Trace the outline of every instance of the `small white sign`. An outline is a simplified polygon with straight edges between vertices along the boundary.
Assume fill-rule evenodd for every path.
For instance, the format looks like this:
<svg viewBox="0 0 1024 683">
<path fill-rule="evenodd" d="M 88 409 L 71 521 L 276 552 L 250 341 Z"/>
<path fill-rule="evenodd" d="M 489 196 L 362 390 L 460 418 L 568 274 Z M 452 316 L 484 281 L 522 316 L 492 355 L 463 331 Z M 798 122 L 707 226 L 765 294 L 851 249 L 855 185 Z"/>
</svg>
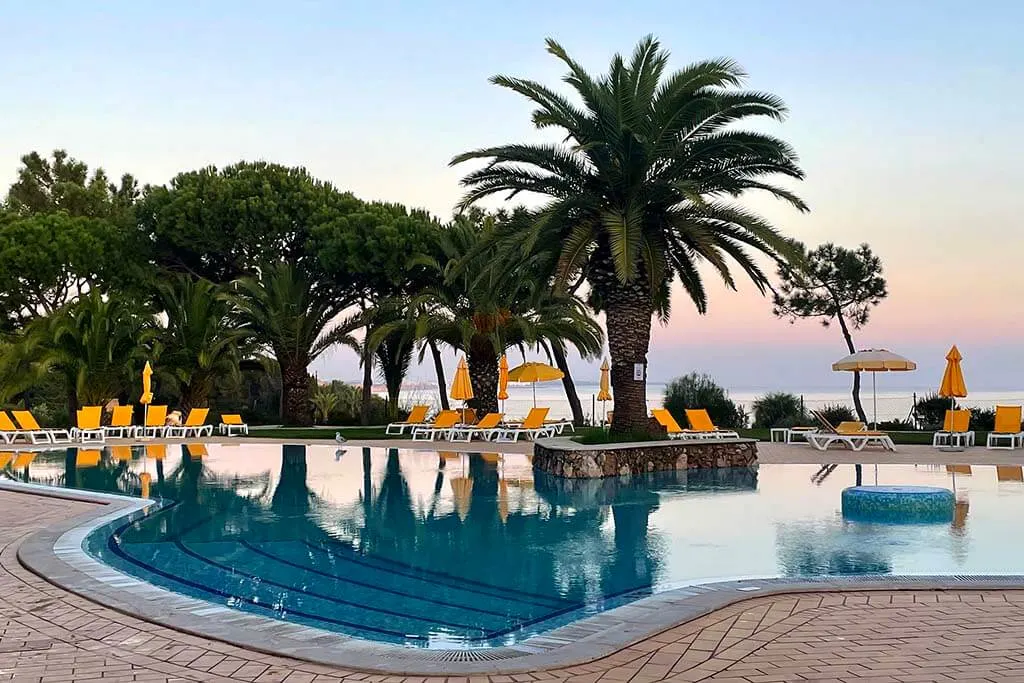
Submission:
<svg viewBox="0 0 1024 683">
<path fill-rule="evenodd" d="M 644 369 L 645 364 L 641 363 L 635 363 L 633 377 L 634 381 L 643 381 L 645 376 Z"/>
</svg>

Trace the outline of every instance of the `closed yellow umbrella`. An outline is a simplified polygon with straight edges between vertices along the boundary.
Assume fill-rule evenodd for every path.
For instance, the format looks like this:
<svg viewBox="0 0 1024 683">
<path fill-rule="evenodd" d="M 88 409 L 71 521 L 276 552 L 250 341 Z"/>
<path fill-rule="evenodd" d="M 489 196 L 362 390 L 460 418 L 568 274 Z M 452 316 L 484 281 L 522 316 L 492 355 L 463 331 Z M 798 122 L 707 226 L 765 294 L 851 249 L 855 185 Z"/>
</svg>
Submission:
<svg viewBox="0 0 1024 683">
<path fill-rule="evenodd" d="M 497 396 L 498 400 L 503 401 L 508 399 L 507 387 L 509 379 L 509 368 L 506 355 L 502 355 L 499 364 L 499 375 L 498 394 Z"/>
<path fill-rule="evenodd" d="M 534 407 L 536 407 L 536 383 L 540 382 L 553 381 L 564 378 L 564 373 L 559 369 L 543 363 L 535 362 L 527 362 L 509 371 L 509 381 L 520 383 L 529 383 L 533 384 L 533 399 Z"/>
<path fill-rule="evenodd" d="M 603 424 L 606 418 L 607 412 L 605 409 L 605 402 L 612 400 L 612 396 L 610 392 L 610 366 L 608 360 L 605 359 L 600 369 L 600 389 L 596 399 L 602 402 L 602 415 L 601 424 Z"/>
<path fill-rule="evenodd" d="M 957 347 L 954 345 L 945 357 L 947 362 L 938 393 L 939 396 L 953 399 L 966 397 L 968 394 L 961 366 L 962 357 Z"/>
<path fill-rule="evenodd" d="M 153 396 L 151 382 L 153 371 L 150 362 L 147 361 L 142 372 L 142 384 L 143 390 L 140 399 L 140 403 L 147 406 L 153 401 Z"/>
<path fill-rule="evenodd" d="M 610 391 L 610 366 L 608 361 L 606 358 L 600 369 L 600 390 L 596 400 L 605 401 L 613 400 Z"/>
<path fill-rule="evenodd" d="M 467 364 L 464 356 L 460 361 L 455 374 L 451 388 L 450 397 L 456 400 L 468 401 L 474 397 Z"/>
</svg>

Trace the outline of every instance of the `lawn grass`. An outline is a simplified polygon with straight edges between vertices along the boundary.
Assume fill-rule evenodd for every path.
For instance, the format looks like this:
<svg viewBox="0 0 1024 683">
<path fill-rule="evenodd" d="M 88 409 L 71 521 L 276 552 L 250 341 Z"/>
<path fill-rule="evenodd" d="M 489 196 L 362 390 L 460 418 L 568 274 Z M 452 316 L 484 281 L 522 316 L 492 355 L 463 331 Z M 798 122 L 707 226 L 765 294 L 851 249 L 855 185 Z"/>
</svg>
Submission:
<svg viewBox="0 0 1024 683">
<path fill-rule="evenodd" d="M 294 428 L 282 427 L 262 429 L 251 429 L 248 437 L 255 438 L 295 439 L 310 440 L 334 440 L 336 432 L 340 432 L 347 440 L 370 440 L 411 438 L 407 435 L 402 436 L 386 435 L 384 425 L 378 426 L 356 426 L 313 428 Z"/>
<path fill-rule="evenodd" d="M 928 431 L 886 431 L 896 445 L 932 445 L 934 432 Z M 754 439 L 765 442 L 770 441 L 770 429 L 743 429 L 737 430 L 742 437 Z M 985 444 L 988 432 L 975 431 L 975 443 Z"/>
</svg>

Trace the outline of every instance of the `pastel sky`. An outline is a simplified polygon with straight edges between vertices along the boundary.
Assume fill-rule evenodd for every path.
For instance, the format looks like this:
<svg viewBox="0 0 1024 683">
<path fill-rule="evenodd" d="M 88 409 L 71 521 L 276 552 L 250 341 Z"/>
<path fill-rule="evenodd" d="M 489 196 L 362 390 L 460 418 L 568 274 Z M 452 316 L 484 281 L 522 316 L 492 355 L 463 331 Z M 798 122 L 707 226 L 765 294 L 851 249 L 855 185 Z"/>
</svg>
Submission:
<svg viewBox="0 0 1024 683">
<path fill-rule="evenodd" d="M 894 381 L 905 388 L 937 385 L 945 349 L 958 342 L 972 388 L 998 391 L 1024 388 L 1022 277 L 1024 194 L 1024 99 L 1017 84 L 1024 82 L 1024 5 L 1011 0 L 974 2 L 927 0 L 837 2 L 736 0 L 730 3 L 565 1 L 246 2 L 52 1 L 44 3 L 6 2 L 0 8 L 0 78 L 5 96 L 0 121 L 0 188 L 12 181 L 20 154 L 59 147 L 115 175 L 129 170 L 144 182 L 163 183 L 179 170 L 256 158 L 303 166 L 360 196 L 422 206 L 446 217 L 459 196 L 459 171 L 445 165 L 459 151 L 493 143 L 534 139 L 525 101 L 486 82 L 493 73 L 520 75 L 556 84 L 562 69 L 544 50 L 544 37 L 554 37 L 591 69 L 602 70 L 613 51 L 628 52 L 641 36 L 654 32 L 680 65 L 705 57 L 732 56 L 751 73 L 750 86 L 782 95 L 791 108 L 791 119 L 771 129 L 795 145 L 808 177 L 797 189 L 813 209 L 805 216 L 765 199 L 749 200 L 785 231 L 807 242 L 869 243 L 884 261 L 891 294 L 856 338 L 860 347 L 884 346 L 919 360 L 920 372 Z M 769 303 L 748 286 L 735 293 L 714 288 L 710 314 L 701 318 L 678 296 L 671 324 L 654 332 L 650 376 L 660 380 L 694 369 L 707 370 L 733 388 L 824 388 L 846 384 L 828 371 L 828 363 L 845 352 L 837 331 L 806 322 L 793 325 L 772 318 Z M 320 376 L 357 377 L 354 356 L 339 351 L 318 362 Z M 432 377 L 425 367 L 413 371 L 416 378 Z"/>
</svg>

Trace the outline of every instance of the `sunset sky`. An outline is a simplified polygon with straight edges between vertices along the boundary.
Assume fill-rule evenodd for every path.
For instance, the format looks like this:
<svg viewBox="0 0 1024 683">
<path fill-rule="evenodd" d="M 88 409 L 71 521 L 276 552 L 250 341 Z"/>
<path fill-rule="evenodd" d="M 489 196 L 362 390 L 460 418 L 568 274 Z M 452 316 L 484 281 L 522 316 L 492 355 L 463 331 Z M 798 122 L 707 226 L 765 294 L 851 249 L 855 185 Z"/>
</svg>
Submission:
<svg viewBox="0 0 1024 683">
<path fill-rule="evenodd" d="M 591 70 L 604 70 L 613 51 L 629 52 L 640 37 L 653 32 L 672 53 L 675 66 L 706 57 L 732 56 L 750 72 L 749 86 L 778 94 L 789 103 L 791 118 L 769 129 L 794 144 L 808 177 L 795 188 L 813 209 L 805 216 L 763 197 L 748 200 L 787 233 L 808 243 L 870 244 L 883 261 L 891 294 L 857 337 L 858 347 L 887 347 L 919 360 L 920 372 L 892 383 L 907 388 L 937 385 L 945 352 L 953 341 L 960 345 L 971 389 L 1007 390 L 1024 388 L 1022 277 L 1024 196 L 1024 99 L 1017 85 L 1024 81 L 1024 4 L 991 0 L 973 3 L 931 0 L 849 2 L 735 0 L 727 4 L 667 1 L 619 2 L 246 2 L 94 2 L 5 3 L 0 10 L 0 75 L 5 97 L 0 122 L 0 188 L 12 182 L 21 153 L 59 148 L 114 175 L 129 171 L 147 183 L 165 183 L 176 171 L 257 158 L 298 165 L 366 199 L 397 201 L 447 216 L 460 195 L 460 170 L 445 166 L 452 156 L 469 148 L 534 138 L 525 101 L 486 82 L 496 72 L 524 76 L 557 85 L 562 69 L 544 50 L 544 37 L 554 37 Z M 655 330 L 649 375 L 659 381 L 695 368 L 708 371 L 732 388 L 803 389 L 844 385 L 848 378 L 831 376 L 827 364 L 845 353 L 838 331 L 807 321 L 794 325 L 772 318 L 770 304 L 749 285 L 732 294 L 715 286 L 708 315 L 700 318 L 680 295 L 670 325 Z M 319 375 L 350 379 L 359 375 L 350 352 L 336 352 L 317 364 Z M 426 380 L 433 372 L 423 367 L 412 374 Z"/>
</svg>

